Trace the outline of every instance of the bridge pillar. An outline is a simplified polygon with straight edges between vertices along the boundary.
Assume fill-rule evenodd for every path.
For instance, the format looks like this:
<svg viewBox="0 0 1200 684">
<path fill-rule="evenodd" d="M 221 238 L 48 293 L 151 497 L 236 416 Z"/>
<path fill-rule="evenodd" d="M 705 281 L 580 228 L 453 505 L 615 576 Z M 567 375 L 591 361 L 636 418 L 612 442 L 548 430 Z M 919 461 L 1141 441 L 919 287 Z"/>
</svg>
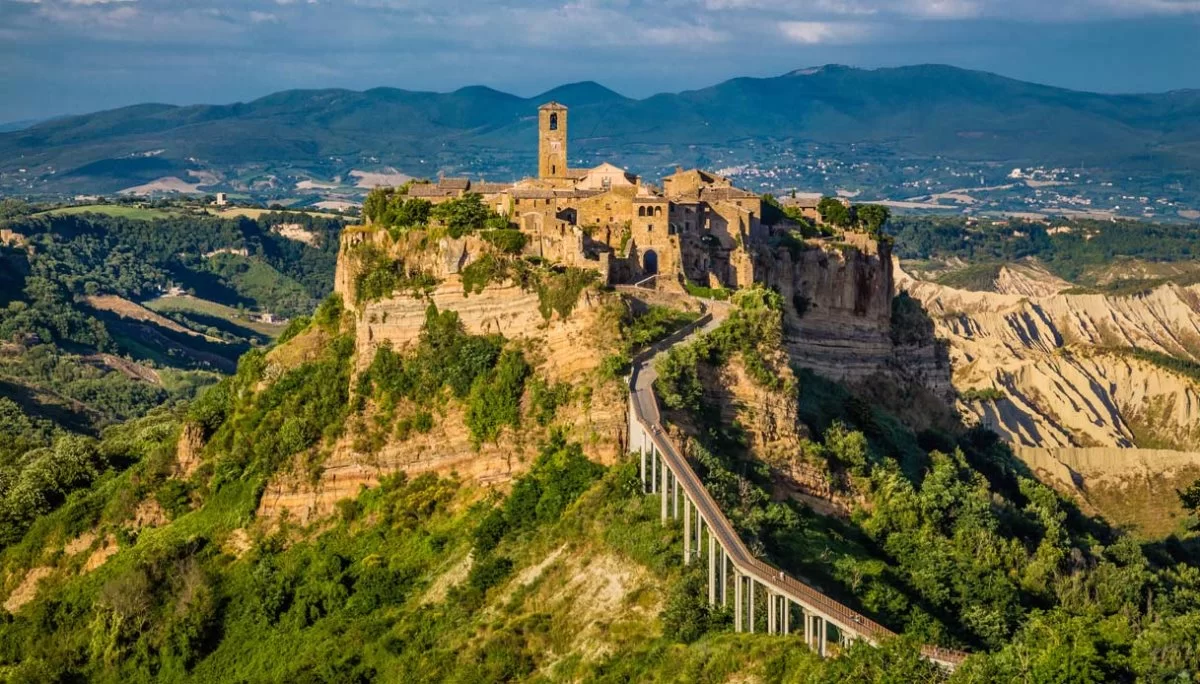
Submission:
<svg viewBox="0 0 1200 684">
<path fill-rule="evenodd" d="M 825 657 L 827 654 L 827 622 L 824 618 L 820 618 L 819 641 L 819 647 L 818 652 L 821 657 Z"/>
<path fill-rule="evenodd" d="M 755 628 L 755 582 L 752 576 L 747 576 L 749 583 L 749 632 L 754 634 Z"/>
<path fill-rule="evenodd" d="M 651 493 L 658 493 L 658 481 L 659 467 L 657 461 L 657 456 L 655 447 L 651 443 L 650 450 L 650 466 L 651 470 L 650 477 L 650 489 Z"/>
<path fill-rule="evenodd" d="M 675 519 L 678 519 L 680 515 L 679 510 L 679 487 L 678 478 L 672 473 L 671 487 L 672 499 L 672 514 Z"/>
<path fill-rule="evenodd" d="M 769 636 L 775 633 L 775 622 L 776 598 L 772 590 L 766 587 L 766 603 L 767 607 L 766 626 L 766 631 Z"/>
<path fill-rule="evenodd" d="M 721 601 L 723 606 L 728 606 L 728 560 L 727 555 L 723 547 L 720 550 L 720 561 L 721 567 L 720 571 L 721 579 Z"/>
<path fill-rule="evenodd" d="M 717 575 L 716 572 L 716 562 L 717 558 L 715 540 L 710 526 L 708 540 L 708 601 L 710 606 L 716 606 Z"/>
<path fill-rule="evenodd" d="M 647 477 L 647 462 L 646 453 L 644 449 L 639 450 L 640 456 L 640 468 L 639 472 L 643 495 L 646 491 Z"/>
<path fill-rule="evenodd" d="M 667 484 L 668 486 L 669 469 L 662 467 L 666 464 L 659 463 L 659 468 L 661 475 L 661 514 L 662 524 L 666 525 L 668 513 L 669 494 Z"/>
<path fill-rule="evenodd" d="M 785 595 L 783 598 L 783 606 L 784 610 L 783 617 L 783 635 L 790 635 L 790 623 L 791 609 L 790 600 Z"/>
<path fill-rule="evenodd" d="M 683 514 L 684 522 L 683 526 L 684 536 L 684 565 L 690 564 L 691 556 L 691 539 L 692 535 L 691 516 L 691 510 L 686 495 L 683 501 Z"/>
<path fill-rule="evenodd" d="M 743 592 L 742 583 L 742 578 L 736 569 L 734 571 L 734 610 L 735 632 L 739 633 L 743 631 L 743 605 L 742 596 Z"/>
</svg>

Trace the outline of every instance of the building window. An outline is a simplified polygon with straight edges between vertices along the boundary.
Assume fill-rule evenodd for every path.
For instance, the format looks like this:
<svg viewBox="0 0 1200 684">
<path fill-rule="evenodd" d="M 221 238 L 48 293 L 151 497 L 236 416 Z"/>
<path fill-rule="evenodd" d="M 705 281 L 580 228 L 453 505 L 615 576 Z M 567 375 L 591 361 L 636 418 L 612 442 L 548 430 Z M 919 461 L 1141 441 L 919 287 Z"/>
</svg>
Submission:
<svg viewBox="0 0 1200 684">
<path fill-rule="evenodd" d="M 557 175 L 556 172 L 556 165 L 552 165 L 551 168 L 551 175 Z"/>
<path fill-rule="evenodd" d="M 647 224 L 647 232 L 653 232 L 653 224 Z"/>
<path fill-rule="evenodd" d="M 639 207 L 638 210 L 638 216 L 640 217 L 644 217 L 645 215 L 645 207 Z"/>
<path fill-rule="evenodd" d="M 654 215 L 657 216 L 661 216 L 662 214 L 662 206 L 658 206 L 654 208 Z"/>
<path fill-rule="evenodd" d="M 553 131 L 558 130 L 558 114 L 553 112 L 550 116 L 549 125 L 549 130 Z"/>
</svg>

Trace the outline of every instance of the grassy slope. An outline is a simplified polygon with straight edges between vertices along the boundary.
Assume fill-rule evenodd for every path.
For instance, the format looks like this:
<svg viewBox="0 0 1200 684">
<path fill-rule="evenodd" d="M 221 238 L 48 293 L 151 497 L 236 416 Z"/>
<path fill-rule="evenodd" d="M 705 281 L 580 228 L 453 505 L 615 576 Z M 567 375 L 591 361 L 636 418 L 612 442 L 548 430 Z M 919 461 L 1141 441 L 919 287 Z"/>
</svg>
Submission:
<svg viewBox="0 0 1200 684">
<path fill-rule="evenodd" d="M 99 204 L 95 205 L 84 205 L 65 207 L 45 212 L 35 215 L 65 215 L 93 213 L 132 219 L 148 220 L 178 216 L 178 212 L 166 211 L 164 210 L 123 205 Z"/>
<path fill-rule="evenodd" d="M 177 296 L 175 297 L 161 297 L 141 303 L 147 308 L 160 313 L 169 312 L 195 313 L 220 318 L 237 327 L 244 328 L 274 339 L 286 328 L 286 324 L 274 324 L 261 322 L 241 313 L 235 308 L 201 298 L 189 296 Z"/>
</svg>

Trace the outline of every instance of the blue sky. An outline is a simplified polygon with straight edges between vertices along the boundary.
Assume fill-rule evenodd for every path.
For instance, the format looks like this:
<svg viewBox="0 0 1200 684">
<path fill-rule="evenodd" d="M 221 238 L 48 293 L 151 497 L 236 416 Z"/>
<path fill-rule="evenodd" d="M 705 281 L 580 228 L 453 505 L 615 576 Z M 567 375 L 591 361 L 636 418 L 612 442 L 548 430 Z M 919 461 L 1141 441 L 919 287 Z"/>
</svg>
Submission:
<svg viewBox="0 0 1200 684">
<path fill-rule="evenodd" d="M 391 86 L 414 89 L 447 90 L 478 83 L 528 96 L 566 82 L 593 79 L 632 97 L 702 87 L 738 75 L 765 76 L 829 62 L 870 67 L 936 62 L 991 71 L 1008 76 L 1074 88 L 1111 92 L 1138 92 L 1200 87 L 1200 0 L 576 0 L 572 2 L 455 0 L 0 0 L 0 122 L 84 112 L 148 101 L 188 104 L 242 101 L 287 88 Z"/>
</svg>

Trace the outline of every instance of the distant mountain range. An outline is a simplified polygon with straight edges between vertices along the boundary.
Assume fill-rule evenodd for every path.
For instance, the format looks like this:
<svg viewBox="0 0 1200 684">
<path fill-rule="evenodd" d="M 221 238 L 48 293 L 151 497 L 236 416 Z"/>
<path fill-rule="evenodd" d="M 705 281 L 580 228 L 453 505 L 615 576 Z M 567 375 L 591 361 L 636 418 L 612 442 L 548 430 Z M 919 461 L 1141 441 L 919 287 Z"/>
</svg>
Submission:
<svg viewBox="0 0 1200 684">
<path fill-rule="evenodd" d="M 938 158 L 964 164 L 992 164 L 999 170 L 1021 165 L 1086 167 L 1114 174 L 1151 174 L 1163 182 L 1194 184 L 1200 164 L 1200 90 L 1127 96 L 1070 91 L 947 66 L 930 65 L 870 70 L 831 66 L 797 71 L 773 78 L 737 78 L 703 89 L 631 99 L 593 82 L 569 84 L 527 99 L 476 85 L 445 94 L 394 89 L 284 91 L 244 104 L 183 106 L 146 104 L 47 121 L 0 136 L 0 192 L 110 192 L 173 175 L 207 189 L 254 190 L 281 195 L 293 190 L 295 179 L 344 177 L 352 170 L 394 169 L 412 175 L 434 176 L 440 170 L 487 175 L 495 179 L 522 177 L 534 171 L 536 106 L 552 98 L 569 106 L 572 164 L 608 158 L 653 178 L 677 164 L 732 166 L 759 162 L 776 166 L 828 154 L 883 169 L 876 186 L 900 185 L 905 168 L 915 162 L 935 165 Z"/>
</svg>

